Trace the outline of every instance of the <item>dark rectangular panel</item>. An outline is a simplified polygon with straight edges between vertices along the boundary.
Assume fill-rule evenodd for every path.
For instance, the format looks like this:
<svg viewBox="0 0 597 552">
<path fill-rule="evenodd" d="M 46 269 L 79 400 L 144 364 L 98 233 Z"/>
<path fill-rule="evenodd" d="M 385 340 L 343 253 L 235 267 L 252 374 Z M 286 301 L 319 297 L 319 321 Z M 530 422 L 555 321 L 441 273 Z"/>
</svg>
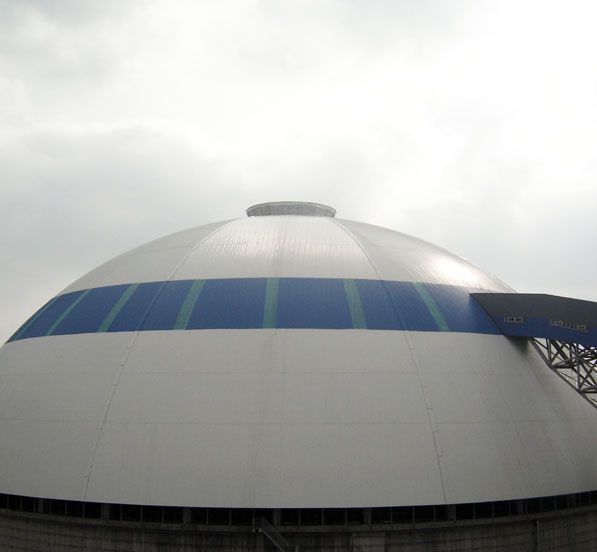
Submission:
<svg viewBox="0 0 597 552">
<path fill-rule="evenodd" d="M 183 303 L 192 284 L 192 280 L 168 281 L 159 292 L 157 297 L 153 303 L 141 328 L 143 330 L 169 330 L 173 329 Z"/>
<path fill-rule="evenodd" d="M 395 309 L 405 329 L 415 331 L 438 331 L 438 326 L 426 304 L 416 288 L 414 283 L 408 282 L 385 282 Z"/>
<path fill-rule="evenodd" d="M 23 330 L 19 330 L 15 335 L 15 339 L 22 339 L 34 337 L 44 336 L 65 311 L 85 292 L 83 291 L 78 291 L 59 296 L 52 300 L 37 313 L 23 326 Z"/>
<path fill-rule="evenodd" d="M 165 284 L 162 282 L 141 283 L 134 292 L 110 325 L 107 332 L 132 331 L 138 330 L 142 321 L 159 290 Z"/>
<path fill-rule="evenodd" d="M 345 292 L 343 279 L 290 278 L 280 279 L 277 318 L 277 328 L 315 328 L 338 329 L 353 328 L 352 320 Z"/>
<path fill-rule="evenodd" d="M 472 293 L 473 297 L 493 316 L 505 316 L 517 313 L 521 313 L 530 318 L 549 318 L 566 319 L 593 326 L 597 326 L 597 303 L 588 301 L 558 296 L 543 294 L 511 293 Z"/>
<path fill-rule="evenodd" d="M 551 339 L 567 342 L 577 343 L 587 346 L 597 346 L 597 303 L 558 296 L 539 294 L 487 293 L 474 293 L 473 296 L 491 317 L 504 335 L 515 337 L 533 337 Z"/>
<path fill-rule="evenodd" d="M 262 328 L 265 299 L 266 279 L 262 278 L 236 279 L 207 280 L 198 298 L 187 325 L 187 329 L 209 329 L 226 328 L 230 329 L 257 328 Z"/>
<path fill-rule="evenodd" d="M 14 340 L 26 338 L 26 333 L 31 327 L 33 323 L 37 321 L 46 310 L 58 299 L 54 297 L 39 309 L 28 319 L 21 325 L 13 335 L 11 335 L 7 342 L 16 341 Z"/>
<path fill-rule="evenodd" d="M 402 324 L 399 320 L 387 289 L 386 290 L 387 283 L 379 280 L 357 280 L 356 282 L 360 297 L 362 307 L 365 317 L 367 329 L 394 330 L 404 329 Z"/>
<path fill-rule="evenodd" d="M 128 284 L 103 287 L 90 290 L 81 301 L 77 303 L 74 307 L 65 317 L 52 332 L 52 335 L 59 335 L 85 333 L 91 333 L 96 332 L 101 324 L 124 291 L 128 288 Z"/>
</svg>

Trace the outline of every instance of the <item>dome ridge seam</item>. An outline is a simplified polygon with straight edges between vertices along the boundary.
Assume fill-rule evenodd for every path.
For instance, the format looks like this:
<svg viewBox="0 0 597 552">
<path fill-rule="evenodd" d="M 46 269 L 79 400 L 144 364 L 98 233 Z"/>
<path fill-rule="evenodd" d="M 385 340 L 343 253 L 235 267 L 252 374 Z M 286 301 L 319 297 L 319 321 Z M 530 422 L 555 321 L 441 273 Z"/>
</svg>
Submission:
<svg viewBox="0 0 597 552">
<path fill-rule="evenodd" d="M 410 355 L 416 370 L 417 378 L 426 406 L 429 424 L 432 432 L 432 436 L 436 455 L 444 502 L 447 503 L 446 482 L 445 468 L 439 440 L 439 430 L 433 412 L 433 408 L 422 373 L 420 362 L 413 343 L 408 331 L 402 332 L 408 345 Z M 356 236 L 344 225 L 338 219 L 332 219 L 333 222 L 351 238 L 360 249 L 370 263 L 389 296 L 385 281 L 375 263 L 369 254 Z M 402 320 L 401 316 L 390 297 L 390 301 L 398 318 Z"/>
<path fill-rule="evenodd" d="M 126 347 L 110 389 L 108 397 L 98 425 L 96 431 L 96 435 L 90 453 L 90 458 L 83 479 L 83 486 L 81 492 L 81 501 L 86 499 L 96 454 L 101 438 L 102 433 L 109 414 L 115 393 L 130 355 L 140 334 L 140 329 L 156 301 L 161 294 L 166 284 L 171 281 L 178 271 L 190 256 L 203 244 L 213 236 L 225 228 L 240 220 L 241 219 L 234 219 L 219 226 L 207 235 L 198 241 L 177 264 L 168 277 L 163 283 L 160 289 L 147 309 L 138 326 Z"/>
</svg>

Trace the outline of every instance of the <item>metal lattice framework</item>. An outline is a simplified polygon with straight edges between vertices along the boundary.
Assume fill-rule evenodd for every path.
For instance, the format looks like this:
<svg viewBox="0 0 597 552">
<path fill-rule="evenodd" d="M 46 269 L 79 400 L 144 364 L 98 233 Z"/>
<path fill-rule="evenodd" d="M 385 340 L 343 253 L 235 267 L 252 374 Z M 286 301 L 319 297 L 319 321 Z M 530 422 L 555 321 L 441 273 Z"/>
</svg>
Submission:
<svg viewBox="0 0 597 552">
<path fill-rule="evenodd" d="M 576 343 L 564 342 L 552 339 L 532 338 L 531 340 L 549 367 L 593 405 L 597 409 L 597 347 L 590 347 Z"/>
</svg>

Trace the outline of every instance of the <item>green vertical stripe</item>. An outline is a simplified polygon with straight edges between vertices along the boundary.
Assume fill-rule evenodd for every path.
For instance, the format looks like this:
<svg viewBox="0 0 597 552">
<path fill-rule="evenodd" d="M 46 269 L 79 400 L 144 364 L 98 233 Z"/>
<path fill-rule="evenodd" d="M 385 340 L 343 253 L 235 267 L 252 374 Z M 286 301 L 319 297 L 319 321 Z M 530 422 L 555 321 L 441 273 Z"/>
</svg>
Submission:
<svg viewBox="0 0 597 552">
<path fill-rule="evenodd" d="M 266 282 L 266 288 L 263 321 L 263 328 L 276 328 L 277 320 L 278 297 L 279 289 L 279 278 L 268 278 Z"/>
<path fill-rule="evenodd" d="M 435 302 L 432 297 L 422 283 L 415 282 L 414 285 L 417 291 L 423 300 L 438 327 L 440 331 L 451 331 L 444 317 L 439 308 Z"/>
<path fill-rule="evenodd" d="M 195 280 L 191 286 L 183 303 L 174 326 L 174 330 L 179 330 L 186 329 L 197 300 L 203 288 L 205 281 L 203 280 Z"/>
<path fill-rule="evenodd" d="M 97 331 L 100 332 L 104 332 L 108 331 L 110 327 L 114 320 L 133 294 L 140 284 L 132 284 L 129 286 L 127 288 L 119 299 L 108 314 L 102 323 Z"/>
<path fill-rule="evenodd" d="M 11 339 L 16 340 L 20 338 L 20 337 L 45 311 L 56 301 L 57 297 L 54 297 L 36 313 L 30 318 L 30 320 L 25 323 Z"/>
<path fill-rule="evenodd" d="M 53 332 L 59 325 L 69 314 L 84 298 L 91 290 L 87 290 L 82 293 L 79 296 L 62 314 L 52 325 L 48 330 L 45 335 L 48 336 L 52 335 Z"/>
<path fill-rule="evenodd" d="M 366 329 L 366 322 L 357 286 L 355 281 L 351 279 L 344 279 L 344 287 L 353 324 L 353 328 L 360 329 Z"/>
</svg>

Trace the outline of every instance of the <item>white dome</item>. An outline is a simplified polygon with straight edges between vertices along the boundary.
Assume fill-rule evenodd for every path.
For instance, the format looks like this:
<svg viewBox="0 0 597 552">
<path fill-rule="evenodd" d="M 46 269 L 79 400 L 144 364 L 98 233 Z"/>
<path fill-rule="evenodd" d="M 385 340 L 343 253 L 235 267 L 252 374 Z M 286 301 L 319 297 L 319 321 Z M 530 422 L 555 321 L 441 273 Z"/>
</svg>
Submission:
<svg viewBox="0 0 597 552">
<path fill-rule="evenodd" d="M 252 508 L 386 506 L 475 502 L 574 493 L 597 488 L 595 410 L 545 366 L 534 350 L 505 338 L 470 297 L 469 291 L 511 291 L 507 286 L 462 259 L 424 241 L 376 226 L 332 218 L 328 216 L 255 216 L 198 227 L 154 241 L 109 261 L 75 282 L 27 322 L 0 351 L 0 491 L 21 495 L 116 503 Z"/>
</svg>

